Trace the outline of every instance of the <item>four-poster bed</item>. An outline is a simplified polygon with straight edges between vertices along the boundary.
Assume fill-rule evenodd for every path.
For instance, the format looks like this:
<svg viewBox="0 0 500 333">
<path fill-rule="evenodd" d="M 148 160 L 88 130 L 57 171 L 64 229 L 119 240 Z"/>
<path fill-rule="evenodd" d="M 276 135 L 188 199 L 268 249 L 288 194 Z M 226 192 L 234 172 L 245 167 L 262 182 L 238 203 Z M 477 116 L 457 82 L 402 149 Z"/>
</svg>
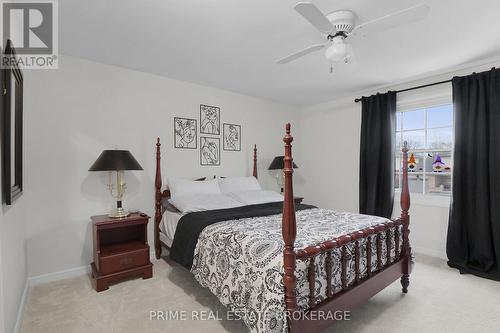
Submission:
<svg viewBox="0 0 500 333">
<path fill-rule="evenodd" d="M 171 194 L 169 189 L 162 190 L 161 161 L 161 145 L 160 140 L 161 139 L 157 138 L 156 147 L 156 161 L 155 184 L 155 208 L 154 227 L 155 255 L 157 259 L 160 259 L 162 251 L 162 247 L 169 249 L 171 247 L 160 239 L 160 235 L 161 231 L 160 225 L 162 220 L 162 215 L 165 207 L 163 203 L 171 197 Z M 252 175 L 256 178 L 258 177 L 257 170 L 257 147 L 258 146 L 254 145 L 253 154 L 253 170 Z M 195 179 L 197 181 L 202 181 L 206 179 L 206 176 L 201 178 Z"/>
<path fill-rule="evenodd" d="M 198 235 L 192 271 L 199 283 L 213 291 L 223 304 L 230 307 L 241 300 L 233 295 L 245 294 L 244 309 L 253 301 L 256 307 L 274 301 L 279 304 L 272 310 L 284 312 L 282 323 L 277 323 L 277 319 L 270 320 L 258 328 L 245 322 L 251 331 L 264 331 L 318 332 L 328 327 L 339 318 L 327 316 L 318 321 L 318 316 L 310 316 L 312 312 L 333 313 L 349 311 L 362 304 L 396 280 L 401 279 L 403 293 L 407 293 L 412 265 L 412 257 L 409 239 L 409 210 L 410 202 L 407 167 L 407 146 L 402 149 L 403 163 L 401 201 L 402 215 L 394 220 L 318 209 L 312 206 L 294 204 L 292 170 L 293 164 L 290 125 L 286 124 L 285 138 L 284 198 L 280 215 L 253 218 L 221 222 L 210 225 Z M 155 255 L 160 258 L 162 246 L 166 246 L 159 237 L 162 214 L 162 199 L 170 196 L 169 190 L 161 191 L 160 152 L 160 143 L 158 139 L 155 190 Z M 274 257 L 266 257 L 265 265 L 260 252 L 244 250 L 246 257 L 237 262 L 218 261 L 225 256 L 225 246 L 232 253 L 243 251 L 221 237 L 233 233 L 246 248 L 252 248 L 253 243 L 277 248 L 280 252 Z M 257 287 L 249 286 L 243 276 L 231 284 L 226 280 L 229 273 L 225 270 L 226 277 L 210 281 L 222 268 L 246 265 L 246 272 L 257 271 L 255 280 L 271 271 L 265 278 L 265 284 Z M 324 230 L 331 225 L 324 217 L 337 218 L 341 215 L 345 221 L 352 217 L 352 221 L 326 235 L 310 234 L 304 238 L 309 229 Z M 273 230 L 277 221 L 281 218 L 281 240 L 265 244 L 266 238 L 273 240 L 274 233 L 265 230 L 248 232 L 256 234 L 247 237 L 249 226 L 258 230 L 260 219 L 265 220 L 261 225 Z M 274 289 L 275 295 L 260 295 L 259 304 L 248 294 L 261 292 Z M 257 176 L 257 151 L 255 146 L 253 176 Z M 279 260 L 279 269 L 267 264 L 274 260 Z M 231 288 L 236 289 L 221 293 L 217 291 Z M 232 275 L 234 280 L 239 271 L 235 270 Z M 321 222 L 313 219 L 319 215 Z M 233 285 L 244 285 L 239 289 Z M 208 267 L 215 261 L 214 267 Z M 246 206 L 249 211 L 253 206 Z"/>
</svg>

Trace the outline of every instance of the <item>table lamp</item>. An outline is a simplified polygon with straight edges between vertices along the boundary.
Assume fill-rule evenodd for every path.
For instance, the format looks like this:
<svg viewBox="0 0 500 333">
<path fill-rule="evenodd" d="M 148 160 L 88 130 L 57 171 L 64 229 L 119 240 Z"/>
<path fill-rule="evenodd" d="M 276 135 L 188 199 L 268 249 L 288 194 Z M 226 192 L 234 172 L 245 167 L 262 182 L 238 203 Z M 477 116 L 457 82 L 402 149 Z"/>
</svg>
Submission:
<svg viewBox="0 0 500 333">
<path fill-rule="evenodd" d="M 281 191 L 283 194 L 284 175 L 283 171 L 284 167 L 284 156 L 276 156 L 273 160 L 268 168 L 268 170 L 281 170 L 281 172 L 278 172 L 276 175 L 278 185 L 281 187 Z M 293 163 L 293 169 L 298 168 L 294 161 Z"/>
<path fill-rule="evenodd" d="M 144 170 L 128 150 L 104 150 L 88 171 L 109 171 L 109 180 L 107 186 L 111 194 L 117 201 L 117 207 L 109 215 L 109 217 L 119 218 L 128 216 L 130 214 L 124 210 L 122 206 L 122 199 L 125 193 L 126 185 L 124 182 L 123 175 L 125 170 Z M 114 192 L 115 186 L 112 182 L 112 172 L 116 170 L 116 193 Z"/>
</svg>

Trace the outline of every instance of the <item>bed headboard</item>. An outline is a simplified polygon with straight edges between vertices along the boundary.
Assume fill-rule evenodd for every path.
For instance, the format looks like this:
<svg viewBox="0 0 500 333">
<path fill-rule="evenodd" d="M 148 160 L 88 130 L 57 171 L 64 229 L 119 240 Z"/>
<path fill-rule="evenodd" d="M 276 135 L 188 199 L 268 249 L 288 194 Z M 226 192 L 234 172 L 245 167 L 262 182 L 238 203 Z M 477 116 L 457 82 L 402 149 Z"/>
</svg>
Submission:
<svg viewBox="0 0 500 333">
<path fill-rule="evenodd" d="M 155 209 L 154 230 L 155 252 L 156 258 L 159 259 L 161 255 L 161 248 L 162 244 L 159 238 L 160 226 L 163 210 L 163 199 L 170 198 L 170 190 L 168 189 L 162 190 L 161 163 L 161 145 L 160 140 L 161 139 L 157 138 L 156 147 L 156 162 L 155 185 Z M 257 148 L 254 144 L 253 155 L 253 170 L 252 175 L 257 178 Z M 201 181 L 206 180 L 206 177 L 196 179 L 194 180 Z"/>
</svg>

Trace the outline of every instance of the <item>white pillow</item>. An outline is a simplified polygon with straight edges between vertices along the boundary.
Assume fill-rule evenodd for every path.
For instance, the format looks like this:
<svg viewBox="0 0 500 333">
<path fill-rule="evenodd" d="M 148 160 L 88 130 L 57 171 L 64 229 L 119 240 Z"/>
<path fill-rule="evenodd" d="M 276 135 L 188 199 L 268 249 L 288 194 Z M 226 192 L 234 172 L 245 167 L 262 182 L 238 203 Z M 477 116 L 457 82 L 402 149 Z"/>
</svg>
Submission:
<svg viewBox="0 0 500 333">
<path fill-rule="evenodd" d="M 189 195 L 177 196 L 174 198 L 169 199 L 169 202 L 174 205 L 177 209 L 183 213 L 211 210 L 231 208 L 242 206 L 243 204 L 233 199 L 228 196 L 221 194 L 191 194 Z"/>
<path fill-rule="evenodd" d="M 267 190 L 252 190 L 250 191 L 242 191 L 227 193 L 227 195 L 236 200 L 246 205 L 250 205 L 267 203 L 276 202 L 283 202 L 283 196 L 276 192 Z"/>
<path fill-rule="evenodd" d="M 262 189 L 256 178 L 252 176 L 253 177 L 231 177 L 220 179 L 219 182 L 220 189 L 222 193 L 235 192 L 243 191 L 258 190 L 262 190 Z"/>
<path fill-rule="evenodd" d="M 180 196 L 190 195 L 195 194 L 220 194 L 221 192 L 217 180 L 212 180 L 198 181 L 179 178 L 169 177 L 167 180 L 167 184 L 170 190 L 172 199 L 173 198 Z"/>
</svg>

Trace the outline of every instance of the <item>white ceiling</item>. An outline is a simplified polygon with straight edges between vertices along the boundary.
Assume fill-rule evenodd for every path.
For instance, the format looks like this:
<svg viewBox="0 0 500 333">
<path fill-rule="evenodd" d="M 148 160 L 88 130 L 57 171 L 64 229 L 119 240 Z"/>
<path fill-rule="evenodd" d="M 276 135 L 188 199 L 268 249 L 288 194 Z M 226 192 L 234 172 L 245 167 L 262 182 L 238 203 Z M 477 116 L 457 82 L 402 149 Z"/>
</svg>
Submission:
<svg viewBox="0 0 500 333">
<path fill-rule="evenodd" d="M 322 41 L 320 34 L 292 8 L 297 0 L 59 0 L 60 34 L 60 53 L 224 89 L 289 104 L 305 105 L 319 103 L 371 88 L 403 81 L 438 71 L 444 72 L 448 69 L 500 55 L 499 21 L 500 1 L 486 0 L 422 0 L 431 7 L 430 15 L 424 20 L 361 39 L 353 42 L 357 63 L 338 68 L 334 74 L 330 74 L 329 65 L 321 51 L 286 65 L 275 65 L 276 60 L 292 52 Z M 315 4 L 325 13 L 340 9 L 351 9 L 364 21 L 415 5 L 415 0 L 314 0 Z"/>
</svg>

